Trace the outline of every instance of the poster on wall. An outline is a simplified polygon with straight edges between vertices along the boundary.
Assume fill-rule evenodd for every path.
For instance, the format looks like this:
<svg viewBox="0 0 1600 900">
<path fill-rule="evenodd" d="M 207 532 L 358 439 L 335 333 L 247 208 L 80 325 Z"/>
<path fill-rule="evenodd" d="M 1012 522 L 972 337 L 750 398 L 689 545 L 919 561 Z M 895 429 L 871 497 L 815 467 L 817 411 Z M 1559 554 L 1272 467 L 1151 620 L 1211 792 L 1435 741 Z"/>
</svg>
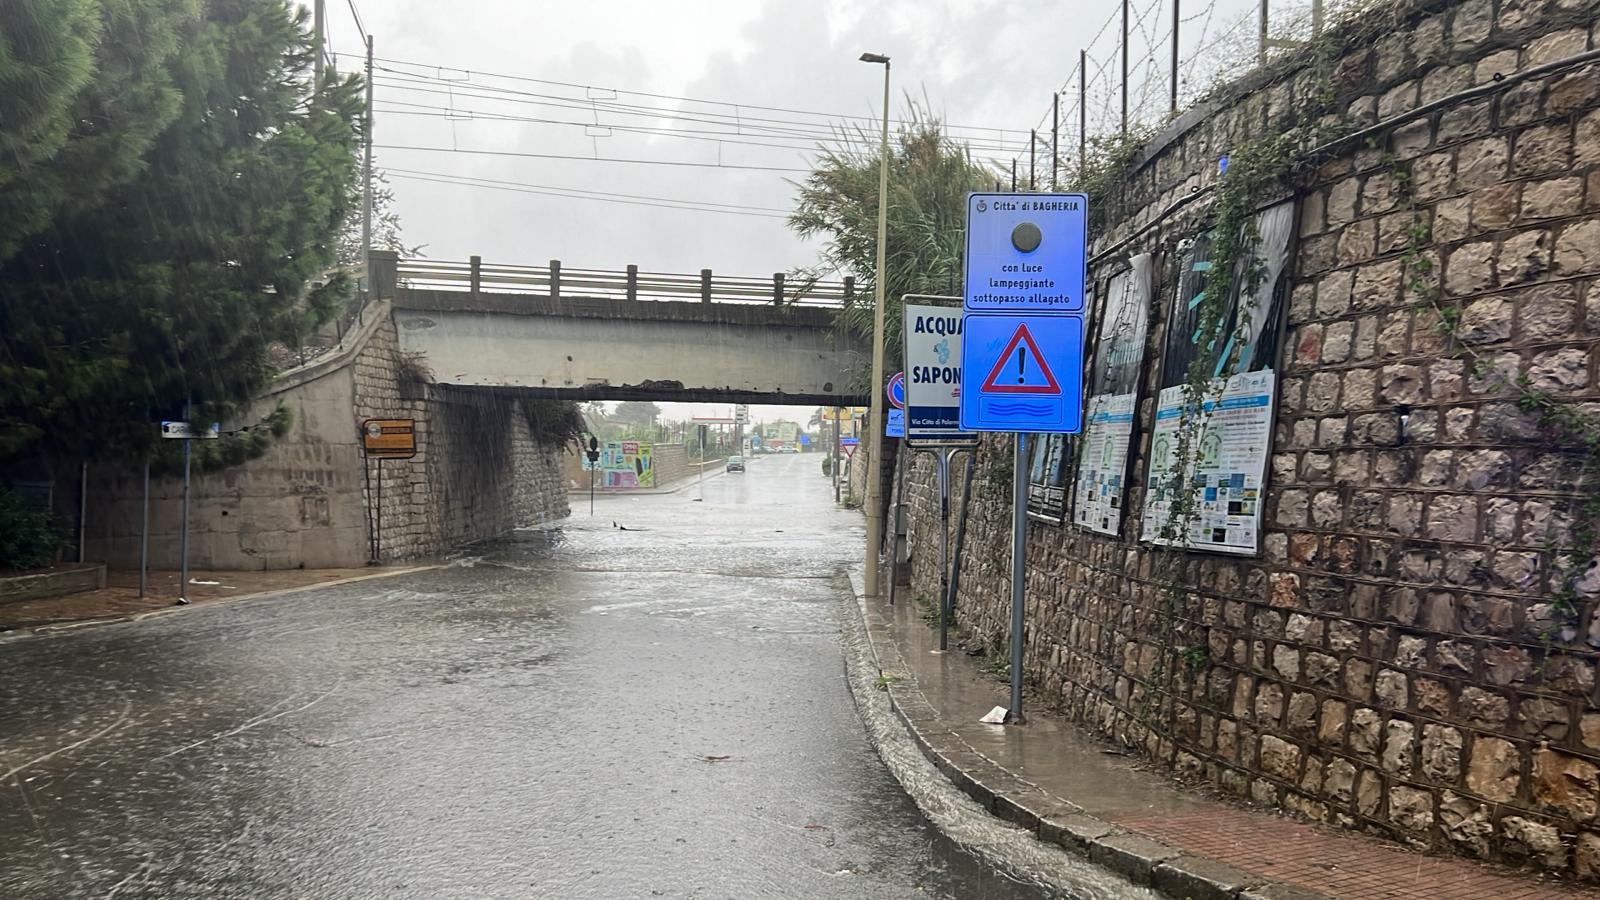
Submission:
<svg viewBox="0 0 1600 900">
<path fill-rule="evenodd" d="M 1185 416 L 1183 386 L 1163 389 L 1158 400 L 1156 422 L 1151 435 L 1151 465 L 1144 510 L 1143 539 L 1153 542 L 1221 552 L 1247 554 L 1256 553 L 1267 455 L 1272 424 L 1276 377 L 1271 369 L 1229 377 L 1218 395 L 1205 399 L 1201 416 Z M 1194 491 L 1193 506 L 1187 513 L 1173 509 L 1184 490 Z M 1193 427 L 1187 438 L 1180 432 Z"/>
<path fill-rule="evenodd" d="M 653 445 L 647 442 L 629 441 L 608 441 L 604 446 L 601 459 L 601 466 L 603 473 L 603 486 L 607 488 L 649 488 L 655 486 L 655 475 L 653 467 Z"/>
<path fill-rule="evenodd" d="M 1288 294 L 1286 272 L 1294 212 L 1292 200 L 1259 212 L 1253 222 L 1258 237 L 1251 258 L 1237 261 L 1232 289 L 1223 309 L 1215 364 L 1198 410 L 1185 395 L 1190 366 L 1201 356 L 1200 332 L 1208 275 L 1211 271 L 1211 235 L 1199 235 L 1180 249 L 1180 273 L 1163 354 L 1161 385 L 1146 481 L 1141 537 L 1150 542 L 1249 556 L 1258 552 L 1262 501 L 1275 405 L 1275 362 Z M 1186 493 L 1193 501 L 1180 504 Z"/>
<path fill-rule="evenodd" d="M 1130 257 L 1130 267 L 1111 278 L 1088 382 L 1089 400 L 1073 505 L 1073 522 L 1083 528 L 1110 535 L 1119 535 L 1126 498 L 1128 459 L 1133 437 L 1139 385 L 1153 284 L 1153 262 L 1150 253 Z"/>
<path fill-rule="evenodd" d="M 1070 470 L 1072 445 L 1067 434 L 1039 434 L 1029 442 L 1029 474 L 1028 511 L 1031 516 L 1059 524 L 1064 519 L 1067 475 Z"/>
</svg>

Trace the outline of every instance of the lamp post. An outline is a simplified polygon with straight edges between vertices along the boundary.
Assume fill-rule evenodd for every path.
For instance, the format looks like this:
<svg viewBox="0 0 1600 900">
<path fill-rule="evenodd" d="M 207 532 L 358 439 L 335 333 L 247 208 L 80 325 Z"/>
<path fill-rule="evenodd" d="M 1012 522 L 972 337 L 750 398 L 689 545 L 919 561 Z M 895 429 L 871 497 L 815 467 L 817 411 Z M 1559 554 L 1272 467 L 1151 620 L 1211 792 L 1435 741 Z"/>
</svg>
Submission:
<svg viewBox="0 0 1600 900">
<path fill-rule="evenodd" d="M 881 495 L 884 435 L 884 333 L 886 280 L 886 239 L 888 199 L 890 60 L 885 54 L 863 53 L 859 61 L 884 65 L 883 116 L 881 137 L 876 258 L 872 377 L 868 392 L 871 399 L 870 451 L 867 489 L 865 501 L 867 513 L 867 537 L 865 583 L 866 595 L 875 597 L 879 595 L 879 554 L 884 532 L 884 513 Z"/>
</svg>

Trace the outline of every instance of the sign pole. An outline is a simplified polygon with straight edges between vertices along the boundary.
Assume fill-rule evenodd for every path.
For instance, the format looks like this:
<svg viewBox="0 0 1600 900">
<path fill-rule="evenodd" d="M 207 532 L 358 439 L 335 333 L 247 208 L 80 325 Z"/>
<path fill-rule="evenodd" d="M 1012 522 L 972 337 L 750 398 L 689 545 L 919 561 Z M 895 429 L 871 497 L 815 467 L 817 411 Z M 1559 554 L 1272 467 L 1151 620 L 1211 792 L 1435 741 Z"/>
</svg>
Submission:
<svg viewBox="0 0 1600 900">
<path fill-rule="evenodd" d="M 842 435 L 841 420 L 841 407 L 834 407 L 834 430 L 833 462 L 831 467 L 836 507 L 840 502 L 841 498 L 840 459 Z"/>
<path fill-rule="evenodd" d="M 147 594 L 148 563 L 149 501 L 149 489 L 150 461 L 148 455 L 144 463 L 143 473 L 142 518 L 140 548 L 140 567 L 138 597 L 143 599 Z"/>
<path fill-rule="evenodd" d="M 382 562 L 384 558 L 384 458 L 379 455 L 378 462 L 378 527 L 373 527 L 373 563 Z"/>
<path fill-rule="evenodd" d="M 949 585 L 948 572 L 948 557 L 949 543 L 948 536 L 949 514 L 949 463 L 956 450 L 949 449 L 934 452 L 940 504 L 940 583 L 939 606 L 939 648 L 942 652 L 948 649 L 949 605 L 947 601 Z"/>
<path fill-rule="evenodd" d="M 968 455 L 960 510 L 957 521 L 956 533 L 947 602 L 952 615 L 954 611 L 956 599 L 959 592 L 961 565 L 971 488 L 975 466 L 975 452 L 969 451 Z"/>
<path fill-rule="evenodd" d="M 1025 548 L 1027 521 L 1026 509 L 1028 484 L 1026 467 L 1028 435 L 1020 432 L 1015 435 L 1013 470 L 1013 497 L 1011 602 L 1010 720 L 1015 723 L 1022 723 L 1022 683 L 1025 573 Z"/>
<path fill-rule="evenodd" d="M 591 518 L 595 513 L 595 470 L 591 465 L 590 472 L 590 492 L 590 512 Z"/>
<path fill-rule="evenodd" d="M 180 580 L 178 605 L 186 605 L 190 602 L 187 597 L 188 571 L 188 545 L 189 505 L 191 474 L 191 460 L 192 438 L 186 437 L 183 442 L 184 477 L 182 491 L 181 512 L 180 559 Z M 185 418 L 192 423 L 192 398 L 186 402 Z"/>
</svg>

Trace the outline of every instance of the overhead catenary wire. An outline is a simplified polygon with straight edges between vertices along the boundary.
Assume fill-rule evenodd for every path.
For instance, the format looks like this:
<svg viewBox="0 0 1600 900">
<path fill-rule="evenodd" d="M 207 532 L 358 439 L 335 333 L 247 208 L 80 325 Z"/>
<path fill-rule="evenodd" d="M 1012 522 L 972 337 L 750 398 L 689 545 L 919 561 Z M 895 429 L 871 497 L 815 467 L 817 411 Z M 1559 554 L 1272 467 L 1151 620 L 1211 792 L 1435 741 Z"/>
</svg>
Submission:
<svg viewBox="0 0 1600 900">
<path fill-rule="evenodd" d="M 845 135 L 805 137 L 763 133 L 744 135 L 735 132 L 704 129 L 682 129 L 659 126 L 628 125 L 608 122 L 599 123 L 516 115 L 483 109 L 425 104 L 396 100 L 386 100 L 379 111 L 390 115 L 404 115 L 475 121 L 498 121 L 527 124 L 576 127 L 586 129 L 602 128 L 610 131 L 642 135 L 706 141 L 737 146 L 748 146 L 790 150 L 807 150 L 830 144 L 857 144 L 876 147 L 876 141 L 860 141 Z M 975 142 L 967 142 L 963 145 L 974 151 L 1003 151 L 1010 148 Z M 779 140 L 797 142 L 788 144 L 770 142 Z M 756 137 L 769 138 L 765 141 L 750 139 Z M 411 107 L 405 110 L 390 107 Z"/>
<path fill-rule="evenodd" d="M 445 175 L 406 174 L 404 170 L 390 169 L 387 177 L 403 180 L 434 183 L 459 187 L 474 187 L 484 189 L 581 200 L 685 211 L 718 213 L 751 217 L 787 220 L 790 213 L 781 210 L 765 211 L 758 207 L 742 208 L 729 205 L 679 202 L 661 198 L 665 202 L 655 202 L 643 199 L 627 199 L 627 196 L 601 196 L 599 192 L 581 191 L 577 189 L 548 189 L 495 180 Z"/>
<path fill-rule="evenodd" d="M 614 157 L 589 156 L 462 148 L 382 144 L 374 144 L 374 148 L 388 150 L 498 156 L 521 158 L 555 159 L 579 161 L 735 170 L 784 172 L 809 174 L 814 170 L 807 168 L 669 160 L 660 160 Z"/>
<path fill-rule="evenodd" d="M 398 168 L 390 168 L 385 172 L 403 175 L 481 182 L 496 185 L 532 189 L 579 193 L 601 197 L 681 204 L 700 206 L 723 207 L 727 209 L 788 214 L 792 211 L 784 208 L 755 206 L 744 204 L 729 204 L 700 199 L 672 198 L 614 192 L 486 178 L 476 176 Z"/>
<path fill-rule="evenodd" d="M 382 67 L 377 68 L 386 74 L 378 80 L 379 85 L 390 89 L 501 102 L 525 104 L 594 113 L 603 112 L 616 115 L 717 125 L 732 129 L 735 134 L 754 131 L 829 139 L 850 132 L 836 123 L 802 121 L 745 115 L 741 112 L 687 111 L 607 100 L 599 100 L 561 96 L 475 83 L 465 85 L 448 79 L 426 78 Z M 1026 146 L 1024 140 L 1011 142 L 1013 146 Z"/>
<path fill-rule="evenodd" d="M 836 121 L 857 122 L 873 126 L 879 125 L 882 120 L 878 116 L 845 114 L 719 99 L 699 98 L 645 91 L 640 91 L 540 78 L 380 57 L 377 62 L 439 72 L 459 72 L 470 77 L 477 76 L 569 88 L 588 92 L 599 91 L 653 99 L 813 117 Z M 948 131 L 970 131 L 1026 135 L 1028 129 L 1014 129 L 946 123 L 942 126 Z M 890 119 L 891 125 L 917 125 L 914 120 Z M 423 72 L 404 73 L 417 77 L 429 77 Z M 443 79 L 441 75 L 439 80 L 449 80 L 460 83 L 461 79 Z M 668 110 L 663 107 L 649 107 L 653 109 Z M 585 100 L 602 98 L 584 97 Z M 480 82 L 470 82 L 482 86 Z"/>
</svg>

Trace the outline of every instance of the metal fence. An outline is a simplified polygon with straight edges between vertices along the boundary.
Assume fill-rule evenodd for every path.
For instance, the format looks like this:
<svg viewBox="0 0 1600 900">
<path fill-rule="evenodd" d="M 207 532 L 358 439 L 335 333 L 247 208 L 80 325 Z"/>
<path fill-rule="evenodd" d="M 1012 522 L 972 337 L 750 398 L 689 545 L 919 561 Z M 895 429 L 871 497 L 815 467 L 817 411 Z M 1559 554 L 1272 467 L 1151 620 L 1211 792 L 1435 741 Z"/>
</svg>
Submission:
<svg viewBox="0 0 1600 900">
<path fill-rule="evenodd" d="M 851 303 L 856 296 L 854 278 L 848 277 L 841 281 L 814 281 L 791 278 L 780 272 L 767 278 L 718 275 L 706 268 L 695 274 L 644 272 L 632 264 L 622 271 L 570 268 L 553 259 L 547 266 L 484 264 L 478 256 L 464 262 L 428 259 L 401 259 L 398 265 L 399 284 L 405 288 L 541 295 L 556 299 L 567 297 L 622 299 L 632 301 L 695 301 L 710 303 L 793 305 L 837 307 Z"/>
</svg>

